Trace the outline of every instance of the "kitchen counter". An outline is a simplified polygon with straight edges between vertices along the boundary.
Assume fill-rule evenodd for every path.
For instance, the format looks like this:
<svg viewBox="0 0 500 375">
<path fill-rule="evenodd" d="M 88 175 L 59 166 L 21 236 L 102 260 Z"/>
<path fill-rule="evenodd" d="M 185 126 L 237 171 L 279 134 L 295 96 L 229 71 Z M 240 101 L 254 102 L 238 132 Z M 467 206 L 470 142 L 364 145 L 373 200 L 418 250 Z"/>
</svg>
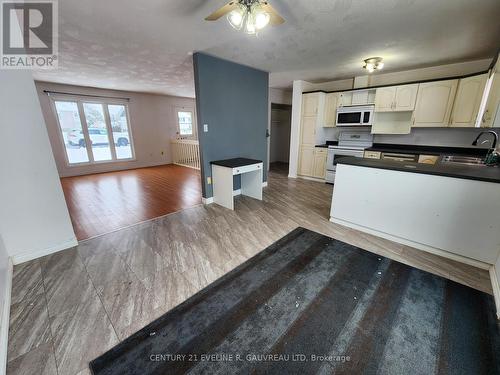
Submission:
<svg viewBox="0 0 500 375">
<path fill-rule="evenodd" d="M 326 143 L 324 144 L 319 145 L 315 145 L 315 147 L 320 148 L 328 148 L 328 146 L 333 146 L 338 145 L 338 141 L 326 141 Z"/>
<path fill-rule="evenodd" d="M 372 147 L 365 149 L 368 151 L 376 151 L 394 153 L 422 154 L 429 155 L 463 155 L 483 157 L 485 156 L 488 150 L 487 148 L 471 147 L 456 147 L 436 146 L 416 145 L 394 144 L 375 143 Z"/>
<path fill-rule="evenodd" d="M 496 166 L 475 166 L 452 164 L 437 164 L 433 165 L 413 162 L 404 162 L 389 160 L 372 159 L 349 157 L 339 159 L 338 164 L 344 164 L 365 167 L 391 170 L 449 177 L 482 181 L 496 183 L 500 183 L 500 167 Z"/>
<path fill-rule="evenodd" d="M 332 222 L 457 261 L 489 270 L 492 282 L 498 317 L 500 320 L 500 223 L 499 219 L 500 207 L 500 167 L 494 167 L 439 164 L 434 165 L 386 160 L 347 157 L 338 160 L 330 216 Z"/>
</svg>

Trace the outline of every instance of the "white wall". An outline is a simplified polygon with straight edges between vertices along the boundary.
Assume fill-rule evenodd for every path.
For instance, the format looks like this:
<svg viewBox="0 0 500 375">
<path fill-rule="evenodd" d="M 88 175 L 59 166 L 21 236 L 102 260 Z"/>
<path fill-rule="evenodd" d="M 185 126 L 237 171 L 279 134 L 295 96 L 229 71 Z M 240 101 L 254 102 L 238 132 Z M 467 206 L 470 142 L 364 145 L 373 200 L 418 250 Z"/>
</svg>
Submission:
<svg viewBox="0 0 500 375">
<path fill-rule="evenodd" d="M 374 143 L 390 143 L 418 145 L 441 146 L 466 147 L 473 147 L 471 144 L 478 134 L 480 132 L 486 130 L 492 130 L 500 135 L 500 129 L 496 128 L 491 129 L 473 128 L 413 128 L 410 134 L 404 135 L 374 135 Z M 482 147 L 489 147 L 492 143 L 488 143 Z M 484 136 L 484 139 L 493 139 L 489 136 Z"/>
<path fill-rule="evenodd" d="M 0 235 L 0 325 L 2 321 L 2 313 L 4 304 L 5 297 L 7 293 L 6 289 L 8 284 L 7 276 L 8 260 L 9 259 L 1 234 Z M 1 332 L 1 326 L 0 329 Z"/>
<path fill-rule="evenodd" d="M 71 223 L 49 141 L 33 79 L 29 71 L 13 71 L 0 70 L 0 138 L 2 142 L 0 149 L 0 229 L 6 250 L 16 263 L 51 252 L 61 250 L 77 243 Z"/>
<path fill-rule="evenodd" d="M 291 105 L 292 103 L 292 91 L 290 90 L 286 90 L 273 88 L 269 88 L 269 101 L 270 103 Z"/>
<path fill-rule="evenodd" d="M 9 294 L 10 296 L 11 276 L 12 276 L 9 270 L 9 258 L 6 251 L 1 234 L 0 235 L 0 374 L 5 370 L 7 353 L 6 352 L 8 333 L 8 316 L 10 308 L 10 302 L 6 299 Z"/>
<path fill-rule="evenodd" d="M 36 82 L 41 105 L 54 155 L 60 177 L 144 167 L 172 163 L 170 140 L 176 136 L 176 120 L 175 107 L 185 107 L 195 109 L 195 100 L 191 98 L 184 98 L 169 96 L 81 87 L 42 82 Z M 57 121 L 50 105 L 50 100 L 44 90 L 78 94 L 92 95 L 112 97 L 130 98 L 129 104 L 129 112 L 136 159 L 132 161 L 107 163 L 89 166 L 68 166 L 65 161 L 65 151 L 59 136 L 59 131 Z"/>
</svg>

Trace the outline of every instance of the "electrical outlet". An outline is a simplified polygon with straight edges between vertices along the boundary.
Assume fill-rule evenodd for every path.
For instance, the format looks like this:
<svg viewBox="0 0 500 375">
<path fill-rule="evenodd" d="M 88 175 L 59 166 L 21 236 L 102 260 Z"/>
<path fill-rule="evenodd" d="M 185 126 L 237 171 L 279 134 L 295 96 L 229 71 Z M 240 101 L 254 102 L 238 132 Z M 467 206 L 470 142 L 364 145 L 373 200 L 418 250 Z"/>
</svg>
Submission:
<svg viewBox="0 0 500 375">
<path fill-rule="evenodd" d="M 203 127 L 204 132 L 208 132 L 208 124 L 204 124 Z"/>
<path fill-rule="evenodd" d="M 211 185 L 212 183 L 212 178 L 211 177 L 207 177 L 207 184 Z"/>
</svg>

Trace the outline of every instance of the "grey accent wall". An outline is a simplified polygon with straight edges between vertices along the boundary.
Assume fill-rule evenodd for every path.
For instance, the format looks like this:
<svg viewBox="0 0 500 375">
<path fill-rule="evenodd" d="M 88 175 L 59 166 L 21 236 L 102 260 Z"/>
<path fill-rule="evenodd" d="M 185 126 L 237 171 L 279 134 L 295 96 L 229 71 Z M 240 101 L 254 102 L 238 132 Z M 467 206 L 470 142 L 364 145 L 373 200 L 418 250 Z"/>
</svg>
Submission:
<svg viewBox="0 0 500 375">
<path fill-rule="evenodd" d="M 208 198 L 213 196 L 212 185 L 207 184 L 207 177 L 211 176 L 210 161 L 240 157 L 262 160 L 265 164 L 267 160 L 267 146 L 266 131 L 268 126 L 269 106 L 268 95 L 269 73 L 200 53 L 195 53 L 193 57 L 196 97 L 198 131 L 200 146 L 202 185 L 203 197 Z M 235 190 L 239 188 L 239 179 L 235 178 Z M 204 132 L 204 124 L 208 124 L 208 132 Z M 267 173 L 264 169 L 264 181 L 267 181 Z"/>
</svg>

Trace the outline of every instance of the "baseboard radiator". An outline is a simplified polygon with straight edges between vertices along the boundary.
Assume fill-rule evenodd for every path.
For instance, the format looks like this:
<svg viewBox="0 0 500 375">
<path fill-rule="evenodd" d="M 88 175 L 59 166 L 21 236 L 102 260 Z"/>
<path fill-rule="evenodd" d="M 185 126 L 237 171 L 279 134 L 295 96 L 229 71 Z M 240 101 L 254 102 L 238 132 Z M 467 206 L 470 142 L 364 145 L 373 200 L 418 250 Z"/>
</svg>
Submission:
<svg viewBox="0 0 500 375">
<path fill-rule="evenodd" d="M 175 139 L 171 140 L 173 163 L 175 164 L 199 170 L 200 168 L 199 142 L 195 140 Z"/>
</svg>

